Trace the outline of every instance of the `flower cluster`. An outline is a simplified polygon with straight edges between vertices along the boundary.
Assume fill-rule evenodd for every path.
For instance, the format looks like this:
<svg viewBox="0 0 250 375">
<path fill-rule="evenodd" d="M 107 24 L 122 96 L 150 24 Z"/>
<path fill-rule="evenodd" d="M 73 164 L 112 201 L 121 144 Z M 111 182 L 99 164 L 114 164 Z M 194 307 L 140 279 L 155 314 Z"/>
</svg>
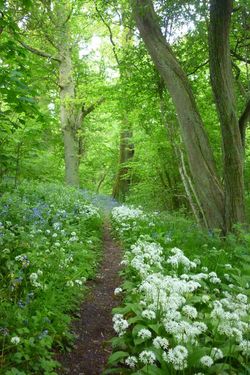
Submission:
<svg viewBox="0 0 250 375">
<path fill-rule="evenodd" d="M 115 221 L 124 223 L 125 220 L 131 219 L 133 220 L 138 218 L 139 217 L 143 216 L 143 212 L 140 208 L 136 208 L 130 207 L 123 205 L 116 207 L 112 210 L 112 216 Z"/>
<path fill-rule="evenodd" d="M 124 335 L 124 334 L 129 326 L 129 325 L 128 321 L 123 318 L 123 315 L 119 314 L 115 314 L 113 317 L 113 327 L 117 334 L 120 336 Z"/>
<path fill-rule="evenodd" d="M 235 367 L 244 369 L 246 358 L 250 351 L 249 336 L 249 317 L 250 307 L 244 288 L 223 284 L 223 279 L 235 280 L 232 273 L 233 266 L 227 264 L 220 266 L 222 270 L 221 274 L 204 265 L 198 255 L 193 259 L 178 247 L 170 247 L 175 244 L 169 234 L 158 235 L 159 228 L 164 227 L 158 220 L 158 215 L 146 215 L 140 210 L 123 206 L 114 209 L 112 215 L 114 227 L 126 249 L 123 260 L 125 280 L 122 290 L 125 297 L 125 306 L 115 310 L 123 314 L 115 314 L 118 328 L 115 330 L 122 336 L 121 347 L 126 347 L 122 362 L 131 369 L 132 373 L 136 370 L 147 371 L 147 365 L 154 372 L 154 366 L 159 368 L 154 373 L 162 373 L 181 371 L 185 373 L 203 374 L 208 368 L 211 373 L 223 372 L 223 367 L 230 357 L 234 356 Z M 228 340 L 231 344 L 225 348 L 225 344 Z M 217 254 L 216 248 L 212 246 L 212 251 Z M 123 228 L 131 228 L 130 232 Z M 236 353 L 233 348 L 237 348 Z"/>
</svg>

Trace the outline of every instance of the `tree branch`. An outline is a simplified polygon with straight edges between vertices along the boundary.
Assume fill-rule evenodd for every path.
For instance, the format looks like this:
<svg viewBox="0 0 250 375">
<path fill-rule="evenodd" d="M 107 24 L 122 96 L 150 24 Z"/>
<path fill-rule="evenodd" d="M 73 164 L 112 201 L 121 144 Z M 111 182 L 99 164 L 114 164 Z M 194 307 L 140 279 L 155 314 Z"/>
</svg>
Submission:
<svg viewBox="0 0 250 375">
<path fill-rule="evenodd" d="M 65 25 L 70 19 L 72 15 L 73 11 L 73 6 L 72 6 L 69 13 L 68 14 L 65 21 L 64 20 L 63 25 Z"/>
<path fill-rule="evenodd" d="M 197 66 L 192 72 L 188 73 L 187 72 L 187 76 L 189 76 L 195 73 L 197 72 L 195 71 L 197 71 L 202 67 L 208 64 L 209 62 L 209 60 L 206 60 L 205 62 Z"/>
<path fill-rule="evenodd" d="M 95 8 L 104 25 L 106 26 L 109 32 L 109 38 L 112 45 L 112 47 L 115 59 L 117 63 L 117 65 L 120 65 L 120 63 L 116 50 L 116 45 L 114 41 L 113 36 L 112 30 L 110 26 L 102 15 L 99 9 L 98 8 L 96 1 L 95 2 Z"/>
<path fill-rule="evenodd" d="M 101 104 L 106 100 L 104 99 L 106 98 L 102 97 L 95 103 L 94 103 L 87 108 L 85 110 L 85 106 L 83 103 L 82 110 L 82 117 L 84 118 L 90 113 L 93 111 Z"/>
<path fill-rule="evenodd" d="M 61 61 L 58 57 L 55 57 L 45 52 L 39 50 L 26 44 L 26 43 L 19 40 L 17 41 L 26 49 L 34 54 L 38 55 L 39 56 L 44 57 L 58 62 L 62 62 Z"/>
<path fill-rule="evenodd" d="M 250 64 L 250 59 L 248 59 L 240 55 L 234 51 L 232 50 L 230 50 L 231 55 L 235 57 L 235 58 L 248 64 Z"/>
</svg>

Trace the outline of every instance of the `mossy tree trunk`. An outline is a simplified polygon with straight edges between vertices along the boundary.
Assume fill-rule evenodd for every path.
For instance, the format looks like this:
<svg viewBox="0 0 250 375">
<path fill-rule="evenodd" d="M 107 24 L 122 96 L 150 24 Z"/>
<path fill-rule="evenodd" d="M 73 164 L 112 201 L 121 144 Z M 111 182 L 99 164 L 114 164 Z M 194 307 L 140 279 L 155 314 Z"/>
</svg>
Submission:
<svg viewBox="0 0 250 375">
<path fill-rule="evenodd" d="M 211 0 L 210 11 L 209 50 L 210 74 L 214 96 L 220 120 L 223 144 L 224 174 L 224 192 L 225 196 L 224 201 L 224 207 L 225 227 L 226 231 L 231 229 L 233 225 L 244 221 L 244 191 L 243 168 L 243 148 L 235 100 L 229 42 L 230 24 L 233 7 L 233 0 Z"/>
</svg>

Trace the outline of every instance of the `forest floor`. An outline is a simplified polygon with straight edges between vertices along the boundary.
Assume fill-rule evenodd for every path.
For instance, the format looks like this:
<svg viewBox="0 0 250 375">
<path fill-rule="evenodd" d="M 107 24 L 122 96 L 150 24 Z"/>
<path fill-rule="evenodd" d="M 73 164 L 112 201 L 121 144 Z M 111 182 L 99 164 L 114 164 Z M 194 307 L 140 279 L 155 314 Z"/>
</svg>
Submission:
<svg viewBox="0 0 250 375">
<path fill-rule="evenodd" d="M 62 364 L 62 368 L 57 373 L 61 375 L 67 374 L 78 375 L 98 375 L 102 373 L 107 363 L 108 358 L 111 353 L 111 346 L 108 342 L 114 335 L 111 312 L 113 307 L 119 305 L 119 298 L 114 296 L 114 289 L 119 286 L 121 281 L 118 273 L 120 269 L 121 254 L 121 250 L 111 237 L 110 227 L 107 221 L 104 225 L 103 246 L 103 258 L 96 279 L 87 283 L 89 291 L 80 308 L 80 315 L 79 320 L 74 321 L 72 329 L 77 338 L 73 349 L 71 352 L 58 355 L 56 359 Z"/>
</svg>

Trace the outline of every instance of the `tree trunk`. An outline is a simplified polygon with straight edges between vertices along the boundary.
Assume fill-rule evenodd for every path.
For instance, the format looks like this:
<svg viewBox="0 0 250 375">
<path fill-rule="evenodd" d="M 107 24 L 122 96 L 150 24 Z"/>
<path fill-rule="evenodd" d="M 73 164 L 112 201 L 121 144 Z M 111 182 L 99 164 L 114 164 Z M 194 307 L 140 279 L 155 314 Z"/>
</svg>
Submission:
<svg viewBox="0 0 250 375">
<path fill-rule="evenodd" d="M 58 17 L 61 23 L 60 28 L 60 32 L 59 53 L 60 57 L 59 70 L 60 104 L 60 109 L 61 127 L 63 135 L 64 147 L 65 173 L 65 181 L 68 185 L 79 186 L 79 158 L 78 154 L 79 148 L 79 140 L 77 134 L 77 130 L 78 128 L 76 112 L 73 101 L 75 98 L 75 86 L 73 78 L 73 71 L 69 33 L 67 22 L 65 22 L 66 14 L 65 16 L 63 7 L 59 5 L 58 12 Z"/>
<path fill-rule="evenodd" d="M 210 76 L 216 104 L 220 119 L 223 143 L 224 169 L 225 193 L 225 231 L 231 230 L 234 223 L 242 223 L 244 220 L 244 192 L 243 169 L 243 150 L 239 124 L 236 107 L 236 103 L 234 95 L 233 78 L 230 54 L 229 37 L 231 16 L 233 4 L 233 0 L 211 0 L 210 13 L 209 46 Z"/>
<path fill-rule="evenodd" d="M 180 125 L 183 141 L 185 145 L 196 192 L 206 218 L 207 223 L 210 228 L 224 228 L 223 211 L 223 193 L 221 185 L 218 178 L 213 156 L 205 130 L 192 93 L 190 85 L 186 76 L 173 53 L 169 45 L 162 34 L 151 0 L 131 0 L 138 28 L 149 52 L 173 100 Z"/>
<path fill-rule="evenodd" d="M 126 196 L 128 193 L 131 180 L 129 173 L 129 168 L 127 164 L 132 157 L 134 152 L 133 147 L 131 143 L 132 132 L 129 128 L 128 120 L 124 118 L 122 128 L 120 134 L 120 148 L 119 165 L 119 169 L 117 174 L 115 183 L 113 188 L 113 192 L 112 194 L 115 199 L 122 201 L 124 201 Z"/>
</svg>

